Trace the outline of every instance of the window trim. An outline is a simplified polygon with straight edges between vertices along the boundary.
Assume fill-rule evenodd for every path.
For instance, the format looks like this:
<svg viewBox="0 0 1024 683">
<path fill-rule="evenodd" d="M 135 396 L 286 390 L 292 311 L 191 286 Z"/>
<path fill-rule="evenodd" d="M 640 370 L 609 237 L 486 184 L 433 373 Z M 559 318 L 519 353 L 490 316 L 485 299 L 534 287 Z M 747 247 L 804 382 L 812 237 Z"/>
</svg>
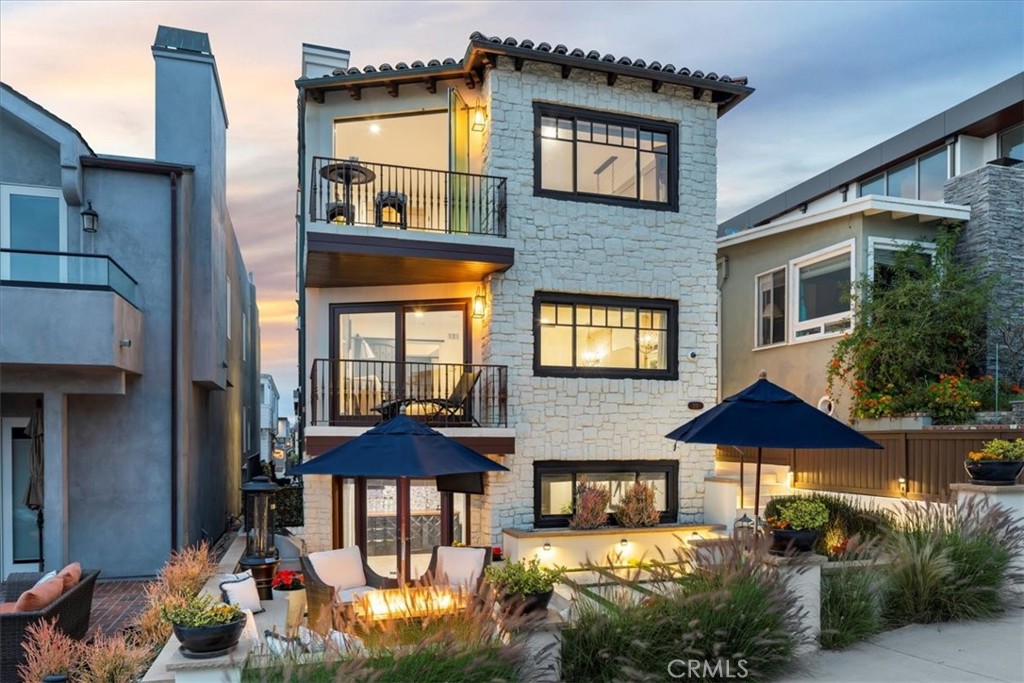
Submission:
<svg viewBox="0 0 1024 683">
<path fill-rule="evenodd" d="M 846 240 L 790 260 L 787 267 L 788 301 L 789 311 L 787 315 L 789 327 L 787 334 L 788 343 L 794 344 L 833 338 L 843 335 L 853 328 L 855 314 L 852 302 L 849 311 L 829 315 L 803 321 L 799 321 L 799 269 L 844 254 L 849 254 L 850 267 L 851 297 L 853 293 L 853 285 L 857 280 L 855 239 Z M 839 322 L 848 317 L 850 321 L 848 328 L 840 331 L 832 332 L 825 332 L 824 327 L 832 323 Z M 797 337 L 797 332 L 818 327 L 820 332 Z"/>
<path fill-rule="evenodd" d="M 789 316 L 788 311 L 783 317 L 783 324 L 786 328 L 783 332 L 783 341 L 770 344 L 760 344 L 760 331 L 761 317 L 759 309 L 760 305 L 760 279 L 767 275 L 782 271 L 784 279 L 783 283 L 785 302 L 789 306 L 789 273 L 786 265 L 782 265 L 754 275 L 754 304 L 753 309 L 755 321 L 754 328 L 754 350 L 759 350 L 784 346 L 789 342 Z"/>
<path fill-rule="evenodd" d="M 533 105 L 534 121 L 533 196 L 589 203 L 596 203 L 662 211 L 679 212 L 679 142 L 678 123 L 624 114 L 604 112 L 588 109 L 535 101 Z M 580 118 L 605 124 L 633 126 L 654 132 L 668 134 L 668 201 L 664 202 L 616 197 L 608 195 L 585 193 L 574 190 L 570 192 L 558 190 L 543 189 L 541 185 L 541 149 L 542 145 L 541 122 L 543 116 L 552 116 L 562 118 Z M 576 141 L 573 137 L 573 187 L 576 188 Z"/>
<path fill-rule="evenodd" d="M 576 475 L 581 471 L 596 473 L 634 472 L 638 474 L 649 473 L 667 473 L 665 497 L 667 510 L 660 512 L 659 524 L 676 524 L 678 517 L 679 498 L 678 489 L 679 459 L 645 460 L 622 460 L 608 459 L 604 460 L 534 460 L 533 465 L 534 509 L 534 528 L 563 528 L 568 526 L 571 514 L 547 515 L 541 514 L 542 496 L 541 477 L 546 474 L 572 474 L 573 505 L 575 502 Z M 609 513 L 609 523 L 617 527 L 618 523 L 613 514 Z"/>
<path fill-rule="evenodd" d="M 679 378 L 678 363 L 679 314 L 678 301 L 673 299 L 612 296 L 537 290 L 533 298 L 533 375 L 540 377 L 635 379 L 649 379 L 675 381 Z M 545 366 L 541 364 L 541 320 L 540 312 L 542 304 L 558 304 L 636 307 L 663 310 L 667 313 L 667 347 L 666 370 L 620 368 Z M 574 349 L 576 324 L 575 319 L 572 326 Z"/>
<path fill-rule="evenodd" d="M 880 247 L 884 250 L 899 251 L 911 246 L 917 246 L 922 253 L 928 254 L 934 258 L 936 251 L 937 245 L 931 242 L 876 236 L 868 236 L 866 264 L 866 273 L 869 280 L 874 282 L 875 266 L 875 250 Z"/>
</svg>

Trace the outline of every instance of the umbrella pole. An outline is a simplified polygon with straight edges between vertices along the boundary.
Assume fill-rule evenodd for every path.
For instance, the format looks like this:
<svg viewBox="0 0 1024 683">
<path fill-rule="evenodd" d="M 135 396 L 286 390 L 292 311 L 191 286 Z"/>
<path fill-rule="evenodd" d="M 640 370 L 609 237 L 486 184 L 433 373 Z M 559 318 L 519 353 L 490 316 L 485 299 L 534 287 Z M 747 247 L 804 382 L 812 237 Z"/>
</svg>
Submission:
<svg viewBox="0 0 1024 683">
<path fill-rule="evenodd" d="M 743 510 L 745 506 L 744 491 L 744 486 L 745 454 L 742 448 L 739 448 L 740 458 L 740 509 Z"/>
<path fill-rule="evenodd" d="M 758 447 L 756 464 L 755 499 L 755 530 L 759 529 L 760 501 L 760 490 L 762 461 L 762 448 Z"/>
<path fill-rule="evenodd" d="M 39 571 L 44 573 L 43 537 L 44 517 L 43 508 L 40 506 L 37 511 L 38 544 L 39 564 Z"/>
</svg>

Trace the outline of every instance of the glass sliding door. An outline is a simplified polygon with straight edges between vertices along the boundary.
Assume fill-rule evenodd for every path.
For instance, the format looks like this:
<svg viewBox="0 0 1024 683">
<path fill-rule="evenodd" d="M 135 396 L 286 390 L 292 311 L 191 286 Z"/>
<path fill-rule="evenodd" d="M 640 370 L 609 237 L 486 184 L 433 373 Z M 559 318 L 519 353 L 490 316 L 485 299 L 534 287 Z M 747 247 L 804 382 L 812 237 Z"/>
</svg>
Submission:
<svg viewBox="0 0 1024 683">
<path fill-rule="evenodd" d="M 399 481 L 392 479 L 366 479 L 362 487 L 363 509 L 365 513 L 364 537 L 365 541 L 365 556 L 370 567 L 381 576 L 394 578 L 398 576 L 399 530 Z"/>
<path fill-rule="evenodd" d="M 413 479 L 409 481 L 410 490 L 409 501 L 410 505 L 408 526 L 410 534 L 408 546 L 410 572 L 409 576 L 414 579 L 422 575 L 427 571 L 433 546 L 442 545 L 443 538 L 442 507 L 441 502 L 442 494 L 437 491 L 435 479 Z"/>
<path fill-rule="evenodd" d="M 397 385 L 396 364 L 397 348 L 395 316 L 394 312 L 352 312 L 339 313 L 336 324 L 336 357 L 342 360 L 336 364 L 334 384 L 332 415 L 359 416 L 371 417 L 377 415 L 373 408 L 393 399 Z"/>
<path fill-rule="evenodd" d="M 2 423 L 2 446 L 0 450 L 0 488 L 2 503 L 0 509 L 0 576 L 4 577 L 12 571 L 36 570 L 39 560 L 39 531 L 37 523 L 37 513 L 23 505 L 30 477 L 30 440 L 25 429 L 28 423 L 28 418 L 3 418 Z"/>
</svg>

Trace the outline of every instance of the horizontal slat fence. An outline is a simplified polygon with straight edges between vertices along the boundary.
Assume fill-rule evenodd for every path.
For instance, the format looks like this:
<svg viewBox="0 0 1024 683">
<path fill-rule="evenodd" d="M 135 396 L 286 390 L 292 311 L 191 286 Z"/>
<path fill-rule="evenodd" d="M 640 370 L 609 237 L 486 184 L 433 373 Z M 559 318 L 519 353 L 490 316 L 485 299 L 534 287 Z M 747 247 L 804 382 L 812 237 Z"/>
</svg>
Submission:
<svg viewBox="0 0 1024 683">
<path fill-rule="evenodd" d="M 985 427 L 974 429 L 934 429 L 907 431 L 898 430 L 864 433 L 883 446 L 883 450 L 859 449 L 763 449 L 763 463 L 789 466 L 794 474 L 793 485 L 797 488 L 900 498 L 899 478 L 904 476 L 907 486 L 906 497 L 918 500 L 942 500 L 949 496 L 949 484 L 966 482 L 968 478 L 962 464 L 968 452 L 980 450 L 984 442 L 995 438 L 1008 439 L 1024 438 L 1024 430 L 994 427 Z M 741 458 L 734 447 L 718 446 L 719 461 L 738 462 Z M 756 448 L 744 448 L 744 461 L 749 464 L 756 462 Z"/>
</svg>

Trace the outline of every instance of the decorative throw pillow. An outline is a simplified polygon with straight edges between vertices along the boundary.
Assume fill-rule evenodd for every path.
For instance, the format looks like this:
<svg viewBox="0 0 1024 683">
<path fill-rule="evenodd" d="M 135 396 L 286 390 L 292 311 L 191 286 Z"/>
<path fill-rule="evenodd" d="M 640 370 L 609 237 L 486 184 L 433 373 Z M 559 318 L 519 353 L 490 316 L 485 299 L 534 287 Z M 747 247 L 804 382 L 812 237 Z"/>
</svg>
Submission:
<svg viewBox="0 0 1024 683">
<path fill-rule="evenodd" d="M 238 573 L 230 573 L 221 575 L 221 581 L 239 581 L 252 576 L 252 570 L 248 570 Z"/>
<path fill-rule="evenodd" d="M 64 567 L 57 575 L 62 578 L 64 585 L 64 590 L 66 591 L 78 584 L 81 579 L 82 571 L 80 563 L 74 562 Z"/>
<path fill-rule="evenodd" d="M 296 657 L 303 653 L 303 645 L 298 638 L 290 638 L 276 633 L 269 630 L 264 630 L 264 639 L 269 653 L 275 657 Z"/>
<path fill-rule="evenodd" d="M 47 581 L 57 576 L 57 570 L 52 570 L 42 575 L 39 579 L 34 585 L 38 586 Z"/>
<path fill-rule="evenodd" d="M 222 595 L 223 602 L 237 606 L 244 610 L 250 610 L 255 614 L 263 612 L 255 579 L 251 575 L 240 579 L 224 581 L 219 584 Z"/>
<path fill-rule="evenodd" d="M 15 611 L 20 612 L 32 612 L 42 610 L 58 599 L 63 591 L 63 579 L 56 576 L 38 585 L 37 585 L 21 594 L 16 604 Z"/>
<path fill-rule="evenodd" d="M 0 614 L 6 614 L 16 612 L 17 602 L 5 602 L 0 604 Z"/>
</svg>

